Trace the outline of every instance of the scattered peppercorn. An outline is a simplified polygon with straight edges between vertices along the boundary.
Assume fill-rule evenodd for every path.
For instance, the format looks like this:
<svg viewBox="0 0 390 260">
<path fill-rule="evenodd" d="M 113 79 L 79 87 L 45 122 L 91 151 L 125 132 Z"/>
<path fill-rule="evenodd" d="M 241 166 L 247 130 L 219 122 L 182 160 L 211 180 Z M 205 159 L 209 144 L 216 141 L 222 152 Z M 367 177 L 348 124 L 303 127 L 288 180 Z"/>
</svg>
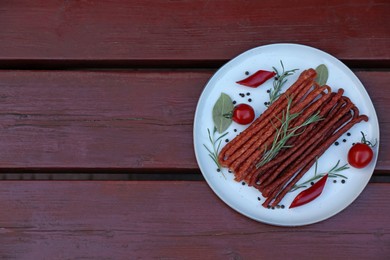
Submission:
<svg viewBox="0 0 390 260">
<path fill-rule="evenodd" d="M 352 146 L 356 144 L 354 143 L 352 143 Z"/>
<path fill-rule="evenodd" d="M 237 132 L 237 129 L 234 129 L 234 132 Z"/>
<path fill-rule="evenodd" d="M 250 92 L 247 92 L 246 95 L 249 96 L 250 94 Z"/>
<path fill-rule="evenodd" d="M 268 88 L 267 93 L 270 93 L 272 91 L 269 89 Z"/>
<path fill-rule="evenodd" d="M 272 207 L 268 205 L 267 208 L 270 209 Z"/>
<path fill-rule="evenodd" d="M 267 102 L 264 102 L 264 105 L 267 105 Z"/>
<path fill-rule="evenodd" d="M 347 136 L 351 136 L 351 132 L 350 134 L 348 131 Z"/>
<path fill-rule="evenodd" d="M 261 201 L 261 198 L 260 197 L 256 198 L 259 200 L 257 201 Z"/>
<path fill-rule="evenodd" d="M 345 184 L 343 183 L 347 182 L 343 179 L 342 181 L 341 179 L 341 183 Z"/>
<path fill-rule="evenodd" d="M 281 205 L 281 208 L 284 209 L 286 207 L 283 205 Z"/>
<path fill-rule="evenodd" d="M 248 102 L 251 102 L 253 100 L 250 98 L 249 97 Z"/>
<path fill-rule="evenodd" d="M 243 93 L 239 93 L 239 94 L 241 97 L 245 97 L 245 94 Z"/>
<path fill-rule="evenodd" d="M 333 180 L 333 183 L 337 183 L 337 180 Z"/>
<path fill-rule="evenodd" d="M 339 144 L 339 142 L 336 141 L 335 144 L 337 147 Z"/>
<path fill-rule="evenodd" d="M 229 139 L 226 139 L 225 142 L 228 143 L 229 141 Z"/>
<path fill-rule="evenodd" d="M 312 185 L 314 185 L 314 182 L 309 183 Z"/>
<path fill-rule="evenodd" d="M 216 171 L 219 172 L 220 172 L 220 169 L 218 167 Z"/>
<path fill-rule="evenodd" d="M 272 207 L 272 210 L 276 209 L 274 208 L 276 207 Z"/>
<path fill-rule="evenodd" d="M 236 101 L 231 102 L 234 104 L 236 104 Z"/>
<path fill-rule="evenodd" d="M 249 71 L 245 71 L 245 75 L 249 75 Z"/>
<path fill-rule="evenodd" d="M 343 138 L 343 142 L 346 142 L 348 140 L 344 139 Z"/>
<path fill-rule="evenodd" d="M 245 184 L 245 182 L 242 182 L 243 187 Z"/>
</svg>

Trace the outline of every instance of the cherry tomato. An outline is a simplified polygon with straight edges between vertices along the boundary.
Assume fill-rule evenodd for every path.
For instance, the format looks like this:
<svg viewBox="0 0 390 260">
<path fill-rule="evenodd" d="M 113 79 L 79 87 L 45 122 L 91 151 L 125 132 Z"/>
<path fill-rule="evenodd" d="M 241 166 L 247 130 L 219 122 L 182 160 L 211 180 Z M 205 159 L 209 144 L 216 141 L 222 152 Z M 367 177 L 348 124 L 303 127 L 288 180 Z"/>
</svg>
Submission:
<svg viewBox="0 0 390 260">
<path fill-rule="evenodd" d="M 348 153 L 348 161 L 350 165 L 356 168 L 363 168 L 367 166 L 371 161 L 373 157 L 373 152 L 371 148 L 368 144 L 362 143 L 357 143 L 351 147 Z"/>
<path fill-rule="evenodd" d="M 254 120 L 255 116 L 254 110 L 253 109 L 250 105 L 244 104 L 238 104 L 238 105 L 234 107 L 233 111 L 232 120 L 239 124 L 245 125 L 250 123 Z"/>
</svg>

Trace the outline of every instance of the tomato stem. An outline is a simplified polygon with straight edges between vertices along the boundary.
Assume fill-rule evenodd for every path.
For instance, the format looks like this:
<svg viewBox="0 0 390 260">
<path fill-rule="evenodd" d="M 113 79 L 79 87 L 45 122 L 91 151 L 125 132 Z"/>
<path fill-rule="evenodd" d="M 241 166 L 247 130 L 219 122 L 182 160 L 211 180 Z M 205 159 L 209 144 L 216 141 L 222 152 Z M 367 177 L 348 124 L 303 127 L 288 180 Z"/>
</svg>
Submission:
<svg viewBox="0 0 390 260">
<path fill-rule="evenodd" d="M 366 140 L 365 135 L 361 130 L 362 137 L 361 142 L 361 143 L 365 144 L 373 148 L 374 147 L 375 147 L 377 143 L 377 139 L 375 139 L 375 144 L 372 144 L 370 141 Z"/>
</svg>

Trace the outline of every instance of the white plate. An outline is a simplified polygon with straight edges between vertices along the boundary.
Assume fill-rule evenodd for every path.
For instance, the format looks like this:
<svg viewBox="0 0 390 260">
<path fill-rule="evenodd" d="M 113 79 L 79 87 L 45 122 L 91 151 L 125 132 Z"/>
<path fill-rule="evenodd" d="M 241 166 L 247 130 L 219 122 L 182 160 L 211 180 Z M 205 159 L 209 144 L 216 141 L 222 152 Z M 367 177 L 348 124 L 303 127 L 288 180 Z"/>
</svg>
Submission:
<svg viewBox="0 0 390 260">
<path fill-rule="evenodd" d="M 197 105 L 194 122 L 194 145 L 196 157 L 201 171 L 212 190 L 229 206 L 244 215 L 252 219 L 269 224 L 285 226 L 296 226 L 309 224 L 321 221 L 335 215 L 353 202 L 366 186 L 374 170 L 377 159 L 379 143 L 379 128 L 378 121 L 374 107 L 363 85 L 351 70 L 336 58 L 320 50 L 306 46 L 294 44 L 273 44 L 255 48 L 245 52 L 230 61 L 217 71 L 209 81 L 203 91 Z M 259 87 L 254 89 L 239 85 L 234 82 L 246 78 L 245 71 L 252 73 L 260 69 L 272 71 L 272 67 L 281 68 L 280 61 L 282 61 L 286 70 L 298 68 L 296 73 L 288 78 L 283 90 L 290 86 L 298 77 L 301 72 L 308 68 L 315 68 L 320 64 L 324 64 L 328 67 L 329 73 L 328 84 L 334 92 L 343 87 L 346 94 L 356 105 L 362 114 L 366 114 L 369 118 L 369 122 L 362 122 L 354 126 L 349 132 L 351 136 L 343 135 L 339 140 L 339 146 L 332 145 L 318 161 L 318 172 L 322 173 L 330 170 L 340 159 L 340 165 L 347 163 L 347 153 L 352 144 L 361 140 L 360 130 L 364 132 L 370 141 L 377 139 L 378 143 L 375 148 L 373 161 L 363 169 L 351 168 L 342 172 L 348 178 L 344 184 L 340 179 L 335 183 L 329 178 L 321 196 L 308 204 L 292 209 L 287 209 L 294 198 L 302 189 L 287 194 L 282 201 L 284 208 L 267 209 L 260 204 L 265 201 L 258 190 L 233 180 L 233 174 L 229 173 L 227 169 L 217 172 L 217 168 L 203 144 L 211 147 L 208 135 L 207 129 L 213 130 L 212 111 L 213 107 L 222 92 L 227 94 L 238 103 L 248 103 L 255 109 L 256 116 L 260 115 L 265 109 L 264 102 L 268 101 L 266 90 L 272 88 L 272 80 L 268 81 Z M 233 139 L 236 134 L 246 128 L 233 122 L 227 130 L 229 134 L 223 138 L 222 144 L 226 144 L 225 139 Z M 298 183 L 300 183 L 312 177 L 314 173 L 313 166 Z M 250 92 L 250 96 L 242 97 L 238 94 Z M 216 139 L 220 134 L 216 133 Z M 248 98 L 253 100 L 249 103 Z"/>
</svg>

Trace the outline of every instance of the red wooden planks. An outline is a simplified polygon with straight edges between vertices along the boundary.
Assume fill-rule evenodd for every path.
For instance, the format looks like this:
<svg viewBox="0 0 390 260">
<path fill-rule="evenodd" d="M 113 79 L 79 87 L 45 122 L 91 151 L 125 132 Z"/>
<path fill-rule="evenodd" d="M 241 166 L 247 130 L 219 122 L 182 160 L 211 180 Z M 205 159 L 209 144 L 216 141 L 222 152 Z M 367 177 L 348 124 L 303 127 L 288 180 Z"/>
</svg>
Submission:
<svg viewBox="0 0 390 260">
<path fill-rule="evenodd" d="M 27 171 L 34 169 L 58 170 L 75 169 L 160 169 L 198 169 L 193 152 L 192 135 L 193 119 L 197 101 L 204 86 L 213 73 L 209 71 L 180 71 L 175 72 L 141 71 L 119 72 L 55 71 L 0 71 L 0 164 L 2 168 Z M 389 76 L 389 72 L 358 72 L 371 95 L 379 116 L 381 131 L 381 151 L 376 170 L 388 170 L 390 166 L 390 115 L 386 112 L 390 110 Z"/>
<path fill-rule="evenodd" d="M 370 184 L 352 205 L 337 215 L 325 221 L 308 226 L 291 228 L 270 226 L 253 221 L 235 212 L 218 199 L 204 182 L 123 182 L 33 181 L 2 181 L 0 185 L 0 207 L 2 211 L 0 215 L 0 258 L 33 259 L 105 258 L 126 259 L 138 257 L 148 259 L 160 257 L 165 258 L 182 258 L 188 256 L 213 259 L 234 257 L 248 259 L 285 259 L 286 254 L 298 259 L 316 259 L 320 256 L 330 258 L 385 259 L 390 253 L 390 225 L 388 219 L 390 208 L 388 201 L 390 194 L 389 184 Z"/>
<path fill-rule="evenodd" d="M 250 48 L 261 45 L 282 42 L 291 42 L 305 44 L 322 49 L 344 60 L 355 61 L 373 62 L 377 65 L 389 64 L 390 54 L 390 36 L 388 15 L 390 8 L 388 1 L 384 0 L 367 1 L 363 0 L 346 0 L 296 1 L 288 3 L 282 0 L 268 1 L 203 1 L 49 1 L 2 1 L 0 5 L 0 65 L 6 67 L 15 64 L 26 66 L 33 61 L 39 61 L 51 66 L 59 62 L 70 65 L 81 64 L 95 66 L 99 64 L 112 65 L 128 65 L 139 66 L 143 64 L 187 64 L 205 64 L 211 61 L 224 61 Z"/>
<path fill-rule="evenodd" d="M 377 164 L 376 170 L 379 170 L 387 174 L 390 167 L 390 153 L 388 152 L 390 148 L 390 138 L 388 134 L 387 134 L 390 130 L 390 117 L 387 115 L 390 110 L 390 89 L 387 87 L 390 83 L 390 75 L 385 75 L 388 73 L 378 72 L 365 72 L 361 71 L 356 73 L 368 92 L 373 103 L 378 117 L 379 122 L 380 134 L 380 151 Z M 370 80 L 375 79 L 374 82 Z"/>
<path fill-rule="evenodd" d="M 0 105 L 1 137 L 2 135 L 0 162 L 1 166 L 7 168 L 69 168 L 157 168 L 196 168 L 192 143 L 192 125 L 197 99 L 210 74 L 201 72 L 197 73 L 99 72 L 66 72 L 13 71 L 0 73 L 1 100 Z"/>
</svg>

